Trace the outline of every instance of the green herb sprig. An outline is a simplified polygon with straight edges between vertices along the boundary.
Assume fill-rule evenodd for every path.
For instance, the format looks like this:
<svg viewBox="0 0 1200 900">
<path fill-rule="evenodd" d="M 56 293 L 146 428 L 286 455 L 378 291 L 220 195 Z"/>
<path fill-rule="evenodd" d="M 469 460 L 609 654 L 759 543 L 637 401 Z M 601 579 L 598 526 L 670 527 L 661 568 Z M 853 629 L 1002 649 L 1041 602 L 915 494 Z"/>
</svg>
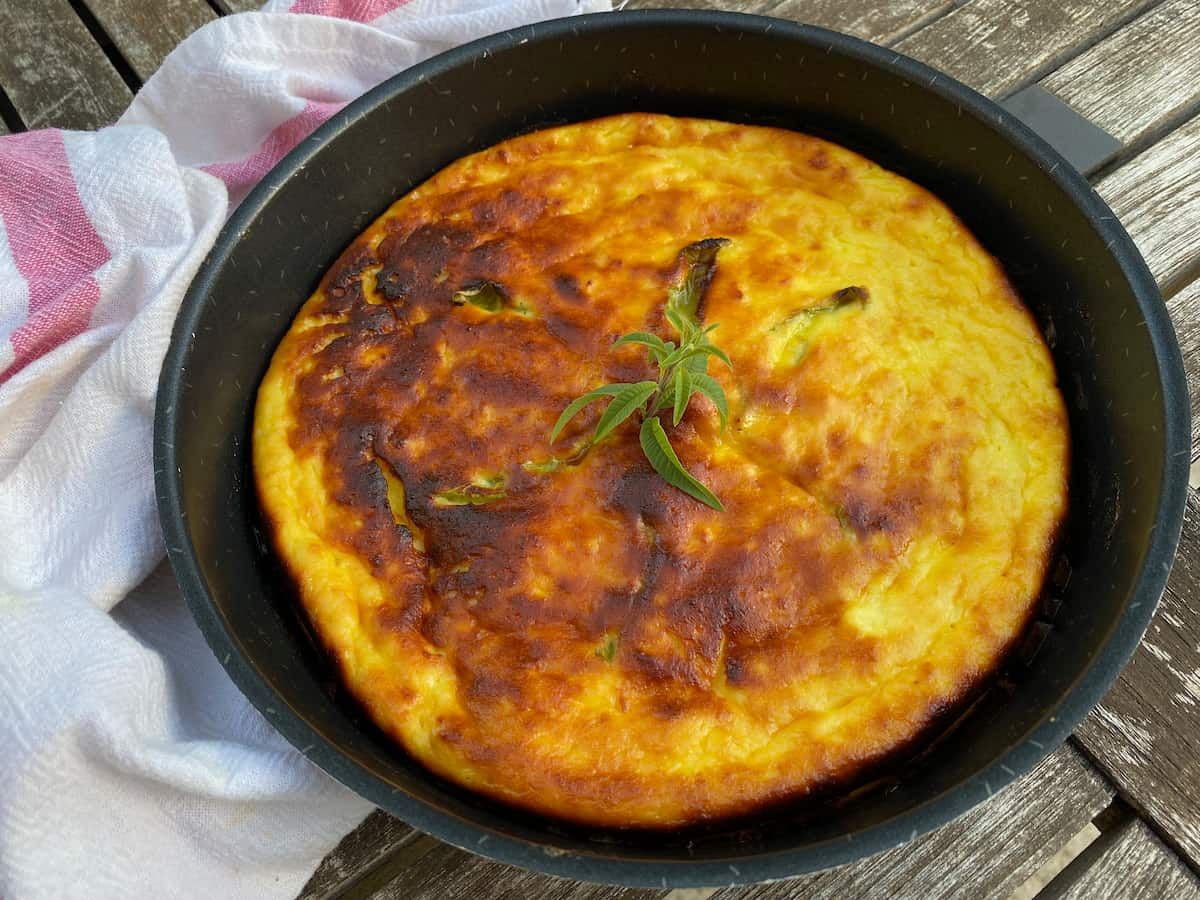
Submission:
<svg viewBox="0 0 1200 900">
<path fill-rule="evenodd" d="M 443 507 L 460 506 L 479 506 L 505 499 L 507 495 L 505 488 L 507 478 L 502 474 L 488 474 L 486 475 L 476 475 L 471 481 L 452 488 L 434 493 L 431 498 L 435 506 Z"/>
<path fill-rule="evenodd" d="M 715 323 L 702 328 L 699 311 L 703 295 L 715 274 L 716 256 L 728 239 L 714 238 L 690 244 L 680 252 L 677 275 L 668 292 L 665 316 L 678 334 L 678 344 L 647 332 L 634 332 L 618 338 L 612 347 L 632 344 L 647 347 L 648 359 L 658 368 L 658 380 L 603 385 L 574 400 L 563 411 L 551 431 L 550 444 L 554 443 L 567 424 L 590 403 L 607 399 L 608 404 L 584 450 L 596 445 L 637 412 L 641 417 L 640 445 L 650 464 L 666 482 L 716 510 L 724 512 L 724 506 L 712 492 L 686 470 L 671 445 L 658 413 L 670 410 L 673 427 L 680 423 L 692 397 L 699 393 L 709 398 L 717 409 L 722 431 L 727 426 L 728 402 L 722 386 L 706 372 L 710 358 L 716 358 L 732 369 L 732 363 L 726 353 L 712 343 L 708 336 L 719 326 Z"/>
</svg>

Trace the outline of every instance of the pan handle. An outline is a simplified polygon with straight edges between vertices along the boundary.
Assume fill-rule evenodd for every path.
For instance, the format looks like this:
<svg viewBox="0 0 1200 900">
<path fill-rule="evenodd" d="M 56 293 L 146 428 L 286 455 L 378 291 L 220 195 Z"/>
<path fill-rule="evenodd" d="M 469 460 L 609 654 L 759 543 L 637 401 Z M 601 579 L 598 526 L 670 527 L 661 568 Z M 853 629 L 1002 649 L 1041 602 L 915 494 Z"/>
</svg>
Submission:
<svg viewBox="0 0 1200 900">
<path fill-rule="evenodd" d="M 1037 84 L 1032 84 L 1001 101 L 1000 105 L 1041 137 L 1070 162 L 1077 170 L 1086 175 L 1093 174 L 1116 155 L 1124 147 L 1120 141 L 1090 121 Z"/>
</svg>

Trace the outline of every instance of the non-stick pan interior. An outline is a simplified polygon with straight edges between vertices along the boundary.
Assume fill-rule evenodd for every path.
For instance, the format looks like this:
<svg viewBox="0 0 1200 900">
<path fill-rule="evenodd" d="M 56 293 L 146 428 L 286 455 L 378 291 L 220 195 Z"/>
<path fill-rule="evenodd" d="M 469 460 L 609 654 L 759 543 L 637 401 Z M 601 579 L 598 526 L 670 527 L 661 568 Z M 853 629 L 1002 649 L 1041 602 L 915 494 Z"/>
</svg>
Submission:
<svg viewBox="0 0 1200 900">
<path fill-rule="evenodd" d="M 1186 465 L 1187 410 L 1177 347 L 1152 281 L 1123 231 L 1079 176 L 993 105 L 923 66 L 848 38 L 769 19 L 706 13 L 659 12 L 585 17 L 527 28 L 446 54 L 387 83 L 340 114 L 280 165 L 230 222 L 184 304 L 164 370 L 157 435 L 160 502 L 171 558 L 201 626 L 234 679 L 277 728 L 332 774 L 382 807 L 453 843 L 531 867 L 591 879 L 660 885 L 727 883 L 793 874 L 874 852 L 945 822 L 1034 766 L 1098 701 L 1141 635 L 1165 579 L 1178 534 Z M 1070 413 L 1074 447 L 1072 511 L 1063 546 L 1066 560 L 1046 609 L 1058 608 L 1044 646 L 1028 666 L 1015 664 L 1006 700 L 986 704 L 895 785 L 816 817 L 775 813 L 754 822 L 674 836 L 582 830 L 509 811 L 438 781 L 372 729 L 340 692 L 298 618 L 293 594 L 262 546 L 250 469 L 250 427 L 255 388 L 292 316 L 342 249 L 393 200 L 449 162 L 504 138 L 539 127 L 636 109 L 785 127 L 839 141 L 928 188 L 948 203 L 1003 264 L 1048 336 Z"/>
</svg>

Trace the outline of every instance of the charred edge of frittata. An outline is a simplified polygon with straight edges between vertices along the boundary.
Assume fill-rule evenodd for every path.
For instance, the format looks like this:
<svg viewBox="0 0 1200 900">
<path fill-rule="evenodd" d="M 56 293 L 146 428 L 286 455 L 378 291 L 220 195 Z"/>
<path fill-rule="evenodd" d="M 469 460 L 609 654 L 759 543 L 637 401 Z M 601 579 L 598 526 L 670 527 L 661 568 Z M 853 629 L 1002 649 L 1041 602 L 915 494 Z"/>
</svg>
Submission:
<svg viewBox="0 0 1200 900">
<path fill-rule="evenodd" d="M 350 247 L 322 282 L 323 313 L 338 316 L 355 339 L 327 345 L 324 371 L 352 363 L 352 353 L 375 335 L 382 341 L 402 332 L 412 351 L 388 362 L 400 382 L 418 382 L 440 332 L 408 326 L 398 308 L 420 293 L 419 303 L 444 310 L 462 285 L 502 274 L 520 251 L 510 241 L 498 240 L 479 245 L 471 230 L 450 224 L 425 226 L 405 234 L 389 234 L 376 252 L 359 241 Z M 335 500 L 363 515 L 363 529 L 352 544 L 376 569 L 413 552 L 413 534 L 394 522 L 378 463 L 382 458 L 412 496 L 427 497 L 446 485 L 447 472 L 405 468 L 371 418 L 350 415 L 339 424 L 331 456 L 339 473 Z M 821 772 L 820 792 L 783 787 L 775 794 L 760 792 L 747 801 L 746 813 L 722 811 L 721 820 L 759 814 L 766 807 L 847 790 L 882 767 L 902 765 L 958 715 L 998 669 L 999 663 L 986 672 L 968 672 L 958 690 L 913 715 L 925 719 L 910 739 L 882 753 Z M 508 489 L 525 502 L 499 504 L 482 515 L 473 507 L 437 511 L 436 522 L 427 509 L 414 511 L 421 527 L 442 532 L 430 545 L 433 562 L 449 567 L 455 560 L 436 558 L 445 546 L 461 555 L 464 546 L 485 546 L 506 540 L 538 494 L 538 481 L 517 470 L 510 471 Z M 576 313 L 586 302 L 585 286 L 565 272 L 552 280 L 561 306 L 541 312 L 544 333 L 576 357 L 604 357 L 613 336 Z M 641 521 L 669 516 L 679 503 L 641 460 L 615 447 L 608 462 L 619 506 Z M 918 496 L 881 498 L 864 495 L 843 506 L 849 525 L 860 538 L 876 533 L 903 534 Z M 501 376 L 482 370 L 463 373 L 485 397 L 497 404 L 532 398 L 551 408 L 556 400 L 541 377 Z M 624 661 L 650 689 L 663 688 L 663 716 L 680 715 L 667 687 L 695 676 L 666 660 L 631 655 Z M 533 221 L 546 210 L 541 200 L 511 191 L 481 203 L 473 212 L 478 223 Z M 299 451 L 331 424 L 319 414 L 327 390 L 310 377 L 298 386 L 302 417 L 292 442 Z M 399 599 L 384 627 L 398 631 L 422 625 L 418 595 Z M 606 373 L 612 380 L 637 381 L 646 374 L 633 355 L 609 359 Z M 738 610 L 679 606 L 680 621 L 722 619 Z M 477 590 L 509 573 L 495 567 L 458 579 L 458 585 Z M 367 302 L 361 287 L 365 269 L 379 266 L 375 283 L 385 302 Z M 599 639 L 617 617 L 619 603 L 589 626 L 588 640 Z M 733 684 L 753 682 L 736 657 L 726 658 L 724 676 Z M 526 352 L 536 352 L 538 344 L 520 327 L 503 332 Z M 514 630 L 537 624 L 532 611 L 506 611 Z M 663 549 L 655 545 L 646 556 L 646 566 L 663 565 Z M 685 434 L 707 426 L 692 415 L 680 429 Z M 669 268 L 648 273 L 665 291 Z M 831 571 L 812 571 L 813 586 L 832 579 Z M 869 662 L 874 650 L 863 637 L 862 661 Z M 1009 300 L 1033 320 L 1009 286 Z M 522 805 L 509 795 L 498 798 L 508 808 Z M 521 263 L 535 267 L 554 260 L 529 258 Z M 1021 640 L 1023 631 L 1007 638 L 1008 651 Z M 1026 607 L 1027 622 L 1035 616 L 1036 598 Z M 1047 548 L 1041 568 L 1044 580 L 1051 554 Z M 462 747 L 466 751 L 487 755 L 488 747 Z M 440 637 L 436 630 L 424 636 L 436 643 Z M 545 810 L 530 808 L 537 817 L 548 818 Z M 656 331 L 662 322 L 651 321 L 647 328 Z M 453 261 L 453 278 L 443 277 Z M 473 793 L 489 793 L 489 787 L 477 787 Z"/>
<path fill-rule="evenodd" d="M 816 788 L 786 792 L 755 802 L 744 809 L 683 824 L 624 826 L 598 825 L 588 820 L 555 815 L 484 789 L 464 787 L 449 774 L 438 772 L 411 755 L 396 738 L 383 729 L 364 702 L 344 686 L 346 673 L 336 657 L 320 639 L 316 626 L 300 599 L 299 578 L 291 565 L 279 556 L 279 575 L 286 577 L 305 642 L 320 667 L 323 691 L 359 728 L 421 768 L 438 787 L 468 803 L 483 805 L 502 815 L 527 819 L 535 828 L 548 826 L 557 833 L 609 845 L 649 840 L 657 846 L 692 845 L 708 837 L 747 842 L 782 825 L 801 826 L 836 810 L 853 809 L 916 778 L 930 766 L 936 765 L 946 742 L 977 718 L 1010 701 L 1013 688 L 1005 682 L 1024 680 L 1024 671 L 1036 657 L 1037 649 L 1027 658 L 1017 658 L 1034 628 L 1048 622 L 1039 614 L 1049 590 L 1049 574 L 1029 610 L 1026 624 L 1014 635 L 991 671 L 964 682 L 956 696 L 929 706 L 926 723 L 912 737 L 885 752 L 833 773 Z M 1051 563 L 1061 558 L 1065 518 L 1048 557 Z M 261 525 L 274 536 L 278 524 L 259 502 Z"/>
</svg>

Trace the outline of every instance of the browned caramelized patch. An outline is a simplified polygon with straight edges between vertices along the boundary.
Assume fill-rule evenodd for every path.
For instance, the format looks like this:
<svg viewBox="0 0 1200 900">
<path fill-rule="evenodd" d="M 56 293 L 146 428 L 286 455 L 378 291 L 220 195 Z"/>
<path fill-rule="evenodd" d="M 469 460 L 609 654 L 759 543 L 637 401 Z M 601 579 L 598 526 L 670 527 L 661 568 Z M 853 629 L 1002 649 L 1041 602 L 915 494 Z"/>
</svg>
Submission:
<svg viewBox="0 0 1200 900">
<path fill-rule="evenodd" d="M 854 355 L 871 340 L 903 362 L 938 347 L 938 321 L 893 321 L 877 314 L 936 296 L 947 266 L 938 263 L 911 297 L 892 287 L 894 246 L 875 270 L 839 269 L 837 255 L 856 240 L 883 240 L 918 218 L 954 223 L 935 198 L 896 179 L 907 193 L 870 197 L 865 162 L 829 144 L 794 134 L 653 116 L 615 119 L 620 138 L 605 135 L 602 123 L 525 136 L 451 167 L 371 227 L 331 268 L 271 367 L 287 384 L 286 442 L 296 461 L 320 462 L 324 543 L 362 566 L 378 597 L 325 596 L 321 578 L 292 565 L 307 606 L 318 620 L 325 604 L 349 611 L 357 630 L 337 651 L 367 650 L 346 672 L 385 729 L 401 737 L 422 714 L 432 723 L 414 751 L 441 772 L 513 803 L 588 822 L 670 825 L 737 813 L 820 787 L 903 745 L 989 668 L 1024 608 L 978 624 L 952 691 L 935 697 L 940 668 L 918 663 L 901 679 L 913 692 L 884 696 L 898 664 L 886 630 L 859 601 L 870 593 L 885 608 L 883 588 L 913 547 L 966 546 L 970 455 L 1002 437 L 979 437 L 976 387 L 948 380 L 939 403 L 922 403 L 913 374 Z M 698 398 L 670 436 L 682 460 L 727 506 L 720 515 L 666 484 L 648 465 L 631 426 L 576 458 L 603 409 L 591 405 L 551 447 L 547 437 L 561 409 L 596 384 L 655 377 L 642 348 L 610 348 L 619 334 L 642 329 L 675 339 L 662 308 L 682 245 L 714 236 L 729 239 L 699 311 L 734 359 L 733 372 L 712 366 L 730 396 L 730 428 L 721 435 L 712 402 Z M 773 323 L 858 283 L 869 285 L 871 303 L 813 330 L 802 354 L 769 354 Z M 1025 417 L 1050 431 L 1066 429 L 1064 411 L 1048 398 Z M 748 762 L 761 746 L 785 746 L 789 729 L 801 737 L 771 761 L 773 780 Z M 994 264 L 987 296 L 1028 316 Z M 485 281 L 496 286 L 496 309 L 464 301 L 458 293 Z M 447 505 L 444 497 L 465 488 L 499 492 L 483 504 Z M 820 219 L 831 200 L 842 202 L 848 236 Z M 653 776 L 645 767 L 658 758 L 692 775 Z M 881 694 L 857 725 L 848 717 L 863 695 Z M 845 733 L 814 739 L 837 714 L 848 716 Z M 1030 535 L 1031 555 L 1048 554 L 1052 535 Z M 892 405 L 920 412 L 920 423 L 888 415 Z M 682 741 L 711 759 L 680 758 Z M 985 257 L 963 230 L 963 253 Z"/>
</svg>

